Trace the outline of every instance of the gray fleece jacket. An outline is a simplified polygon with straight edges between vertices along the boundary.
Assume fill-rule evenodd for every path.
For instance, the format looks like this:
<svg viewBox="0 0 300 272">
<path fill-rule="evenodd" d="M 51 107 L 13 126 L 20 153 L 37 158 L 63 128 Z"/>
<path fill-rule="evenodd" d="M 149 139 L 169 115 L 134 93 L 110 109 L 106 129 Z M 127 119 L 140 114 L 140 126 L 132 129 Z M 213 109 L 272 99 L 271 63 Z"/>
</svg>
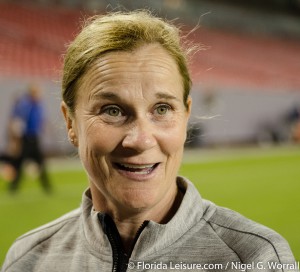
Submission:
<svg viewBox="0 0 300 272">
<path fill-rule="evenodd" d="M 266 227 L 254 222 L 231 210 L 217 206 L 209 201 L 202 199 L 194 185 L 186 179 L 180 177 L 176 180 L 180 189 L 186 191 L 180 207 L 172 219 L 166 224 L 160 224 L 150 221 L 142 231 L 136 242 L 128 262 L 127 271 L 265 271 L 299 271 L 299 264 L 295 262 L 293 255 L 287 243 L 280 235 Z M 99 221 L 99 215 L 93 210 L 90 192 L 86 191 L 83 196 L 81 208 L 73 211 L 54 221 L 30 232 L 17 239 L 9 251 L 1 271 L 6 272 L 29 272 L 36 271 L 51 272 L 70 271 L 74 272 L 95 271 L 112 271 L 113 263 L 113 257 L 112 246 Z"/>
</svg>

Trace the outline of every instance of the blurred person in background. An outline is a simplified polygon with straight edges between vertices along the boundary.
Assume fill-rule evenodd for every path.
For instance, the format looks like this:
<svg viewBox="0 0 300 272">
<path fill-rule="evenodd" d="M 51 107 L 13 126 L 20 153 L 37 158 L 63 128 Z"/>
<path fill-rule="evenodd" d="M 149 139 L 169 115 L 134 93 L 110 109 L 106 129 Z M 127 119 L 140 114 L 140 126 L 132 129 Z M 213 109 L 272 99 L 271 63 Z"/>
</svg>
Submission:
<svg viewBox="0 0 300 272">
<path fill-rule="evenodd" d="M 44 155 L 40 143 L 40 136 L 44 126 L 45 115 L 44 108 L 41 97 L 41 91 L 35 83 L 28 86 L 28 91 L 18 99 L 13 108 L 10 123 L 12 126 L 12 134 L 14 138 L 18 139 L 19 143 L 17 154 L 14 154 L 12 166 L 16 169 L 12 179 L 9 183 L 9 190 L 12 192 L 16 192 L 19 187 L 24 163 L 28 160 L 34 162 L 38 166 L 39 178 L 43 188 L 46 192 L 50 192 L 51 188 L 45 165 Z"/>
<path fill-rule="evenodd" d="M 291 138 L 294 142 L 299 143 L 300 143 L 300 103 L 296 104 L 295 104 L 288 113 L 286 118 L 287 122 L 290 127 L 291 134 Z"/>
<path fill-rule="evenodd" d="M 10 182 L 16 177 L 16 174 L 17 162 L 20 155 L 20 148 L 21 144 L 20 133 L 20 123 L 17 119 L 11 118 L 9 118 L 7 127 L 6 132 L 6 142 L 5 147 L 6 145 L 5 151 L 1 152 L 0 157 L 0 164 L 1 162 L 0 169 L 0 173 L 2 178 L 7 181 Z M 14 101 L 13 105 L 16 105 L 18 102 L 18 96 Z"/>
<path fill-rule="evenodd" d="M 179 29 L 174 25 L 156 17 L 145 11 L 127 13 L 113 13 L 102 16 L 96 16 L 89 20 L 81 32 L 70 45 L 65 57 L 62 84 L 62 108 L 70 141 L 77 148 L 90 185 L 83 195 L 81 208 L 73 211 L 54 221 L 17 239 L 7 254 L 2 272 L 23 271 L 133 271 L 160 270 L 173 271 L 176 264 L 178 270 L 198 271 L 200 266 L 210 265 L 211 271 L 237 271 L 241 265 L 253 265 L 253 271 L 257 271 L 264 265 L 266 271 L 298 271 L 293 255 L 286 240 L 272 230 L 248 219 L 236 212 L 216 205 L 202 198 L 193 183 L 186 178 L 178 176 L 184 149 L 187 126 L 191 110 L 191 82 L 187 64 L 187 56 L 192 48 L 182 46 Z M 275 269 L 269 267 L 270 262 L 274 263 Z"/>
</svg>

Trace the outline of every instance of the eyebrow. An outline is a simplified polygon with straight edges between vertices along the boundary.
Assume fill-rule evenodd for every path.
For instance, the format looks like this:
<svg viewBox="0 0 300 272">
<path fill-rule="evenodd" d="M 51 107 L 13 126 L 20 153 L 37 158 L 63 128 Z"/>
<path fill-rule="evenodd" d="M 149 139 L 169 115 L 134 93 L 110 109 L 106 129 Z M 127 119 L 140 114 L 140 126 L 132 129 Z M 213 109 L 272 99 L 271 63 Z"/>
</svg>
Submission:
<svg viewBox="0 0 300 272">
<path fill-rule="evenodd" d="M 93 95 L 92 94 L 92 98 L 99 98 L 111 100 L 122 100 L 122 97 L 121 97 L 117 94 L 113 92 L 108 92 L 104 91 L 106 92 L 99 92 Z M 159 92 L 155 94 L 156 98 L 161 99 L 176 100 L 180 100 L 177 97 L 167 93 L 163 92 Z"/>
<path fill-rule="evenodd" d="M 154 95 L 159 99 L 178 100 L 179 100 L 177 97 L 167 93 L 163 92 L 159 92 Z"/>
<path fill-rule="evenodd" d="M 108 92 L 104 91 L 106 92 L 98 92 L 92 95 L 92 98 L 96 98 L 109 99 L 121 99 L 119 95 L 113 92 Z"/>
</svg>

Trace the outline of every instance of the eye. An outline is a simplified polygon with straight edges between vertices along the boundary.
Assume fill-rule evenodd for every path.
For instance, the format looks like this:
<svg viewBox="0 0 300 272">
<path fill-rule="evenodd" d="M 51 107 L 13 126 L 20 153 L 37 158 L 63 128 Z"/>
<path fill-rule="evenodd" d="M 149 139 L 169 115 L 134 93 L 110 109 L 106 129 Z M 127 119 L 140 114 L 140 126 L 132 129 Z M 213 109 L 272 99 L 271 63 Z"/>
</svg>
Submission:
<svg viewBox="0 0 300 272">
<path fill-rule="evenodd" d="M 115 106 L 109 106 L 111 107 L 106 107 L 103 112 L 108 115 L 110 116 L 117 117 L 122 115 L 121 109 Z"/>
<path fill-rule="evenodd" d="M 156 110 L 155 108 L 156 112 L 160 115 L 164 115 L 168 113 L 167 112 L 172 108 L 168 105 L 164 104 L 157 106 Z"/>
</svg>

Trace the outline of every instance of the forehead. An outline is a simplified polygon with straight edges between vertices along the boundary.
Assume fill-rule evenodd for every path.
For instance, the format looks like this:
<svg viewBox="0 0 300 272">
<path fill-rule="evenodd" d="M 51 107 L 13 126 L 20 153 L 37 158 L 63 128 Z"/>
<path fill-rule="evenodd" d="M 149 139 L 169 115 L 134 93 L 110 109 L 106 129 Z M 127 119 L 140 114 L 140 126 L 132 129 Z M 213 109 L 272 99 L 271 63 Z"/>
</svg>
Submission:
<svg viewBox="0 0 300 272">
<path fill-rule="evenodd" d="M 110 52 L 100 57 L 94 61 L 82 78 L 79 83 L 79 89 L 83 89 L 86 91 L 89 89 L 95 89 L 96 85 L 99 88 L 110 86 L 110 85 L 132 83 L 138 81 L 147 84 L 165 85 L 167 84 L 182 87 L 182 79 L 176 62 L 172 56 L 159 44 L 150 44 L 146 45 L 143 45 L 132 51 L 118 51 Z"/>
<path fill-rule="evenodd" d="M 107 64 L 111 63 L 111 64 L 115 61 L 124 61 L 128 63 L 132 63 L 136 64 L 132 67 L 139 65 L 140 69 L 144 64 L 154 65 L 161 62 L 167 66 L 170 66 L 170 68 L 177 69 L 177 65 L 174 59 L 167 50 L 163 48 L 160 44 L 156 43 L 150 44 L 143 44 L 132 50 L 124 51 L 115 51 L 109 52 L 100 57 L 95 63 Z"/>
</svg>

